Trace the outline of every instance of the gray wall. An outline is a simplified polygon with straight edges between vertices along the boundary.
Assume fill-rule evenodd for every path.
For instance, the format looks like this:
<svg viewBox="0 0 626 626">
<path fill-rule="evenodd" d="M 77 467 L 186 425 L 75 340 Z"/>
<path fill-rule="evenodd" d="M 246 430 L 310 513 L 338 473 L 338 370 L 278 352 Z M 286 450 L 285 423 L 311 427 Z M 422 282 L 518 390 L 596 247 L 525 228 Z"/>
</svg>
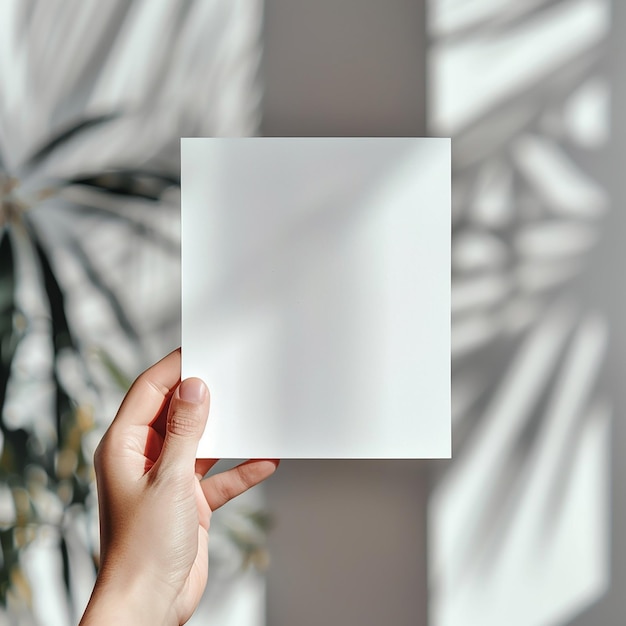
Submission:
<svg viewBox="0 0 626 626">
<path fill-rule="evenodd" d="M 604 182 L 612 197 L 612 210 L 599 248 L 588 273 L 586 295 L 590 301 L 599 303 L 609 316 L 611 350 L 607 369 L 606 384 L 614 406 L 612 464 L 612 483 L 608 487 L 611 494 L 611 587 L 607 595 L 571 622 L 571 626 L 611 626 L 624 623 L 626 612 L 626 432 L 624 419 L 626 403 L 626 323 L 626 295 L 624 287 L 624 268 L 626 264 L 626 253 L 624 249 L 624 236 L 626 232 L 626 216 L 624 212 L 624 200 L 626 196 L 626 178 L 624 174 L 624 159 L 626 151 L 626 88 L 623 63 L 626 56 L 626 3 L 613 0 L 612 38 L 608 63 L 608 72 L 612 79 L 611 126 L 612 130 L 610 148 L 600 154 L 594 166 L 600 180 Z"/>
<path fill-rule="evenodd" d="M 337 624 L 365 626 L 384 623 L 396 626 L 419 626 L 426 623 L 426 482 L 424 462 L 408 461 L 285 461 L 267 486 L 268 507 L 278 520 L 269 545 L 273 561 L 269 570 L 267 622 L 270 626 Z M 266 0 L 263 75 L 265 91 L 261 134 L 268 136 L 421 136 L 425 134 L 425 56 L 424 5 L 418 0 Z"/>
<path fill-rule="evenodd" d="M 264 39 L 263 81 L 265 89 L 261 134 L 272 136 L 419 136 L 425 133 L 425 65 L 424 1 L 418 0 L 266 0 Z"/>
</svg>

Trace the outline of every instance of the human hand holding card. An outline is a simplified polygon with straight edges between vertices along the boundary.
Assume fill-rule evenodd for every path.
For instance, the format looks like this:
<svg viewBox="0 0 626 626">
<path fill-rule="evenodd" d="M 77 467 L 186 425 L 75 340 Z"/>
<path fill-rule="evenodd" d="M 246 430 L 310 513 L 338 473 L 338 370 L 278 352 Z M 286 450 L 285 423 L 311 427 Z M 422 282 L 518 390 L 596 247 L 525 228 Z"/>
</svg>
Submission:
<svg viewBox="0 0 626 626">
<path fill-rule="evenodd" d="M 387 138 L 296 138 L 210 139 L 182 139 L 182 261 L 183 265 L 182 376 L 204 378 L 211 390 L 211 412 L 197 456 L 213 458 L 427 458 L 450 457 L 450 143 L 449 139 Z"/>
</svg>

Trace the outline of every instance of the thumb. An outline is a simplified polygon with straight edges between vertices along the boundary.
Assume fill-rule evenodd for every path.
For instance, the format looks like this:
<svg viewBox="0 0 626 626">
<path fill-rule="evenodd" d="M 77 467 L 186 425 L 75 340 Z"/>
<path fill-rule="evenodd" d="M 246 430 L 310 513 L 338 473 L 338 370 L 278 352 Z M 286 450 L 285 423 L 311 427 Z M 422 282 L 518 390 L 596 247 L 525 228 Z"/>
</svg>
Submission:
<svg viewBox="0 0 626 626">
<path fill-rule="evenodd" d="M 190 467 L 193 472 L 198 444 L 207 422 L 210 400 L 208 389 L 202 380 L 198 378 L 190 378 L 183 381 L 174 392 L 171 399 L 167 419 L 166 431 L 163 446 L 159 460 L 159 464 L 163 469 L 176 467 L 183 470 Z"/>
</svg>

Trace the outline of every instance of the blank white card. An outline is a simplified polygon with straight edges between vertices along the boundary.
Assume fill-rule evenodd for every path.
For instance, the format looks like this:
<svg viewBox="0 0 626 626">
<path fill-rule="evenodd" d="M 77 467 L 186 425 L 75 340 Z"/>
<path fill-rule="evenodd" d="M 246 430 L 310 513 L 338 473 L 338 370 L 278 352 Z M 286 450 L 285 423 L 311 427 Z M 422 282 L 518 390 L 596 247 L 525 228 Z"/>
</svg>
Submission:
<svg viewBox="0 0 626 626">
<path fill-rule="evenodd" d="M 198 457 L 219 458 L 448 458 L 451 450 L 450 387 L 450 204 L 451 162 L 449 138 L 259 138 L 237 139 L 182 138 L 182 376 L 204 378 L 211 391 L 211 410 Z"/>
</svg>

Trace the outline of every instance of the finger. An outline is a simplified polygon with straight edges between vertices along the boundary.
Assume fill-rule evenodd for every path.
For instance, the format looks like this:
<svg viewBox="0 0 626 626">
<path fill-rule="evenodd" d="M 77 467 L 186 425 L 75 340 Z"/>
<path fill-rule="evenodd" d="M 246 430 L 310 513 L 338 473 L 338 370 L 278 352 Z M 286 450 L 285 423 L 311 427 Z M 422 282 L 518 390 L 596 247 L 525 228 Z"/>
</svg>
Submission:
<svg viewBox="0 0 626 626">
<path fill-rule="evenodd" d="M 161 434 L 154 429 L 150 428 L 147 435 L 144 451 L 143 453 L 145 458 L 144 472 L 146 472 L 155 464 L 159 457 L 163 446 L 164 438 Z"/>
<path fill-rule="evenodd" d="M 161 453 L 157 463 L 159 467 L 158 471 L 167 468 L 176 468 L 193 471 L 195 466 L 197 447 L 204 430 L 208 416 L 210 400 L 208 389 L 202 380 L 198 378 L 190 378 L 183 381 L 176 389 L 171 398 L 168 414 L 165 436 Z"/>
<path fill-rule="evenodd" d="M 152 423 L 163 410 L 173 390 L 180 380 L 181 356 L 180 348 L 172 352 L 141 374 L 135 381 L 126 395 L 115 418 L 114 423 L 147 425 Z"/>
<path fill-rule="evenodd" d="M 242 493 L 269 477 L 277 468 L 279 460 L 249 460 L 227 471 L 213 475 L 201 481 L 201 487 L 211 510 L 215 510 Z"/>
<path fill-rule="evenodd" d="M 218 461 L 218 459 L 197 459 L 195 467 L 195 473 L 198 474 L 202 477 L 206 475 L 210 470 Z"/>
</svg>

